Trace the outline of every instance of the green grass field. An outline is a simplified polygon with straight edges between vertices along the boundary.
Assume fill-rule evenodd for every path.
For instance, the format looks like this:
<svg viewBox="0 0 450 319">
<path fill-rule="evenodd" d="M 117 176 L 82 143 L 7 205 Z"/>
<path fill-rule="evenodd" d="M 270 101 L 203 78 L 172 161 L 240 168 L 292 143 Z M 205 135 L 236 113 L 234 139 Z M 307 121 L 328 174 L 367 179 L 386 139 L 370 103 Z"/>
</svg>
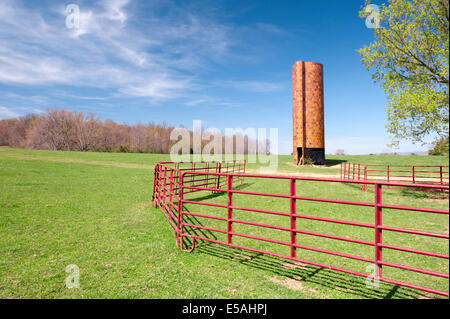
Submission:
<svg viewBox="0 0 450 319">
<path fill-rule="evenodd" d="M 379 288 L 367 288 L 364 278 L 287 261 L 277 258 L 213 244 L 199 244 L 193 253 L 182 252 L 175 246 L 173 231 L 159 209 L 153 208 L 151 202 L 154 164 L 159 161 L 169 161 L 169 155 L 153 154 L 92 153 L 39 151 L 0 148 L 0 298 L 425 298 L 440 298 L 435 295 L 382 283 Z M 310 167 L 298 168 L 291 164 L 291 156 L 279 156 L 279 167 L 281 171 L 323 174 L 339 174 L 338 165 L 342 160 L 370 164 L 380 163 L 430 165 L 448 165 L 448 157 L 408 156 L 327 156 L 329 166 L 321 168 Z M 449 226 L 448 216 L 420 213 L 395 212 L 386 210 L 383 216 L 383 224 L 448 234 Z M 362 192 L 358 187 L 341 184 L 298 182 L 297 193 L 302 195 L 368 201 L 373 201 L 373 191 Z M 373 209 L 306 202 L 299 203 L 296 210 L 312 215 L 373 223 Z M 385 203 L 448 209 L 449 202 L 446 196 L 394 190 L 383 192 Z M 448 254 L 448 241 L 411 235 L 385 232 L 382 239 L 387 243 Z M 405 253 L 389 252 L 385 250 L 382 257 L 391 261 L 448 273 L 448 260 Z M 311 221 L 302 220 L 297 222 L 298 228 L 373 241 L 373 232 L 335 224 L 326 225 Z M 448 280 L 385 267 L 384 276 L 448 291 Z M 297 241 L 303 243 L 373 258 L 373 248 L 299 235 Z M 298 250 L 299 257 L 365 272 L 367 264 L 313 252 Z M 270 198 L 258 201 L 242 196 L 235 196 L 235 204 L 287 212 L 288 201 Z M 241 188 L 247 190 L 280 193 L 287 193 L 287 181 L 276 182 L 265 180 L 246 179 Z M 80 289 L 69 289 L 65 287 L 66 267 L 74 263 L 80 268 Z M 287 226 L 286 219 L 266 215 L 246 213 L 245 219 Z M 235 242 L 286 253 L 286 249 L 240 237 Z M 226 198 L 206 193 L 193 193 L 189 197 L 222 204 Z M 262 235 L 262 230 L 251 226 L 238 225 L 236 231 Z M 285 241 L 288 234 L 266 229 L 263 235 Z M 204 212 L 206 207 L 187 205 L 186 210 Z M 223 216 L 223 210 L 209 208 L 208 213 Z M 223 228 L 223 224 L 201 221 L 205 225 Z M 249 164 L 249 170 L 257 170 L 259 165 Z"/>
</svg>

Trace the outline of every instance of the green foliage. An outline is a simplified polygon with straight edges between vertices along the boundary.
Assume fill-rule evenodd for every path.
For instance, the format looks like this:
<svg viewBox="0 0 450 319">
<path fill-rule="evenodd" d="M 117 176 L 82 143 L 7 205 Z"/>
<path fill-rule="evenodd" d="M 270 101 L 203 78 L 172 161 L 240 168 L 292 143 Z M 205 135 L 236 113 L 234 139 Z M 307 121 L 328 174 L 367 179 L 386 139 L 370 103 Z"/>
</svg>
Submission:
<svg viewBox="0 0 450 319">
<path fill-rule="evenodd" d="M 391 0 L 388 5 L 383 4 L 380 13 L 380 27 L 374 29 L 375 41 L 359 50 L 362 59 L 362 63 L 368 70 L 374 69 L 372 77 L 376 82 L 381 82 L 383 88 L 388 95 L 387 118 L 388 122 L 387 129 L 392 136 L 392 145 L 397 145 L 401 139 L 408 139 L 414 142 L 423 142 L 424 138 L 431 134 L 441 137 L 448 135 L 449 110 L 449 0 Z M 369 14 L 361 10 L 360 16 L 364 17 Z M 366 6 L 370 1 L 366 0 Z"/>
<path fill-rule="evenodd" d="M 449 155 L 449 136 L 442 138 L 434 144 L 433 148 L 429 150 L 428 154 L 436 156 L 436 155 L 447 156 Z"/>
<path fill-rule="evenodd" d="M 313 165 L 314 163 L 314 161 L 309 157 L 305 157 L 304 161 L 304 165 Z"/>
</svg>

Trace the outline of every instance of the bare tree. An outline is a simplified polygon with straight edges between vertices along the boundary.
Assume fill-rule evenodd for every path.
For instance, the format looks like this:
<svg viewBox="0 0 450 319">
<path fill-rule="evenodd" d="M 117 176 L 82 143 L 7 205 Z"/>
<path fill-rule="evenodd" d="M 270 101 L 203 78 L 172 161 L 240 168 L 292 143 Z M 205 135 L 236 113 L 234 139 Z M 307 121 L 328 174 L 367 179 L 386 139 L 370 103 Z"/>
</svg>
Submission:
<svg viewBox="0 0 450 319">
<path fill-rule="evenodd" d="M 141 124 L 133 125 L 118 124 L 111 120 L 100 121 L 93 113 L 72 112 L 68 110 L 60 110 L 54 109 L 41 116 L 33 115 L 28 115 L 15 119 L 8 119 L 0 120 L 0 145 L 34 149 L 63 150 L 90 151 L 125 152 L 170 153 L 171 148 L 176 141 L 170 141 L 170 133 L 175 128 L 164 122 L 160 124 L 149 123 L 145 125 Z M 256 139 L 245 134 L 236 133 L 231 136 L 233 140 L 233 151 L 247 154 L 252 151 L 257 152 Z M 270 140 L 260 141 L 261 151 L 270 152 Z M 236 149 L 236 143 L 237 139 L 244 140 L 244 149 Z M 193 132 L 190 130 L 191 149 L 193 145 Z M 202 148 L 209 142 L 202 139 Z M 226 137 L 222 136 L 223 146 Z"/>
<path fill-rule="evenodd" d="M 90 151 L 95 150 L 96 146 L 99 144 L 100 138 L 101 122 L 96 118 L 94 114 L 90 113 L 86 115 L 82 113 L 75 113 L 75 137 L 74 135 L 75 141 L 76 149 L 80 151 Z"/>
</svg>

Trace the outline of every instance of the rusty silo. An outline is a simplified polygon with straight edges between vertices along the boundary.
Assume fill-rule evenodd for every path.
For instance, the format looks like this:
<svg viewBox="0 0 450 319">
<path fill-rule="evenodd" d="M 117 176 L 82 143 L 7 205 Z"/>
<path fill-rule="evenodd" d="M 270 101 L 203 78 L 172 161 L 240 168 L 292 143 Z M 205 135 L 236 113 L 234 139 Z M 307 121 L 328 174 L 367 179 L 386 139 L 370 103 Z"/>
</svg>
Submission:
<svg viewBox="0 0 450 319">
<path fill-rule="evenodd" d="M 300 165 L 304 163 L 305 157 L 309 157 L 314 163 L 321 165 L 325 164 L 324 131 L 324 112 L 323 89 L 323 67 L 320 63 L 297 61 L 294 65 L 292 70 L 293 80 L 293 149 L 294 163 Z"/>
</svg>

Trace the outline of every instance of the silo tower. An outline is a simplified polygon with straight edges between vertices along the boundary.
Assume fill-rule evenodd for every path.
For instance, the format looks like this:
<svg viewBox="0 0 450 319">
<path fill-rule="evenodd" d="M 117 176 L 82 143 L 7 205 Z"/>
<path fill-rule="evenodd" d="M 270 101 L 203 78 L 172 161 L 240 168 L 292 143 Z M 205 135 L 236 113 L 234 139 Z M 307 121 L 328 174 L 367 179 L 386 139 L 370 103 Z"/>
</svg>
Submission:
<svg viewBox="0 0 450 319">
<path fill-rule="evenodd" d="M 323 79 L 323 66 L 319 63 L 312 62 L 296 61 L 292 69 L 293 83 L 293 151 L 294 163 L 302 166 L 305 162 L 305 158 L 310 158 L 314 164 L 321 165 L 325 164 L 324 121 Z"/>
</svg>

